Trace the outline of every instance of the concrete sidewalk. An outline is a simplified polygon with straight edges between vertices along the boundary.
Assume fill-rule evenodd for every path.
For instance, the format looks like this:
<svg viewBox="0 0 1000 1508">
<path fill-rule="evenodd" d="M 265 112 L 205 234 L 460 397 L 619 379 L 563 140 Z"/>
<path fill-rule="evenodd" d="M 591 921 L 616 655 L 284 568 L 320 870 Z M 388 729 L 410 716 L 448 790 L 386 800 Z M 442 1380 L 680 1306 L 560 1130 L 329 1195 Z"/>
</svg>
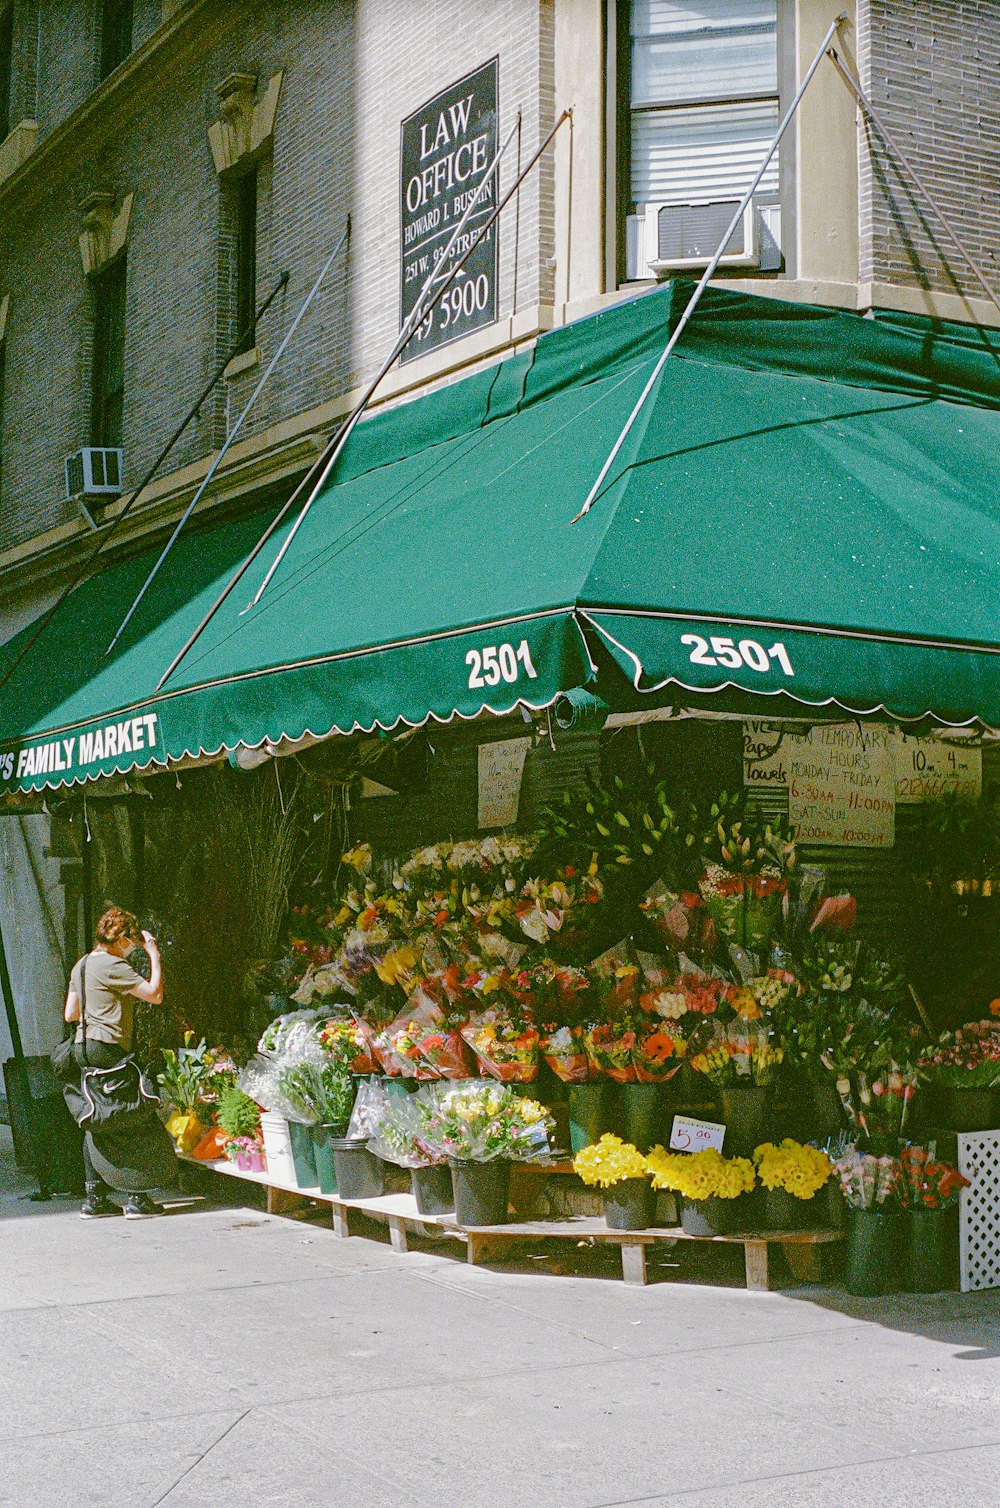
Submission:
<svg viewBox="0 0 1000 1508">
<path fill-rule="evenodd" d="M 146 1222 L 80 1221 L 75 1203 L 30 1204 L 13 1168 L 8 1139 L 0 1142 L 0 1503 L 11 1508 L 176 1508 L 437 1505 L 543 1508 L 672 1503 L 715 1508 L 989 1506 L 1000 1502 L 1000 1293 L 863 1301 L 818 1287 L 760 1296 L 726 1285 L 737 1273 L 687 1255 L 651 1270 L 660 1279 L 644 1290 L 624 1287 L 611 1261 L 579 1253 L 582 1276 L 559 1270 L 568 1258 L 529 1258 L 516 1270 L 469 1269 L 452 1246 L 396 1256 L 382 1240 L 336 1240 L 328 1229 L 199 1201 Z"/>
</svg>

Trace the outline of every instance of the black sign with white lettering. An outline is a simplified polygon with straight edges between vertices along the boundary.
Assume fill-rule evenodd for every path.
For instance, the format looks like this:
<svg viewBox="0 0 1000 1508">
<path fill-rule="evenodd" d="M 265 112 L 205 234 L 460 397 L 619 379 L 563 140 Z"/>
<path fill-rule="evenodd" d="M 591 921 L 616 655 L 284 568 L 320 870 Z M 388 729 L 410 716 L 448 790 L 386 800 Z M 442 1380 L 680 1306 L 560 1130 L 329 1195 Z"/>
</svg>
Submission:
<svg viewBox="0 0 1000 1508">
<path fill-rule="evenodd" d="M 401 132 L 401 324 L 406 322 L 432 269 L 440 261 L 465 210 L 492 163 L 497 150 L 497 92 L 498 62 L 495 58 L 431 100 L 403 122 Z M 435 309 L 421 324 L 401 355 L 405 362 L 495 321 L 498 245 L 495 223 L 462 267 Z M 449 267 L 460 261 L 496 205 L 497 177 L 495 173 L 476 203 L 461 234 L 447 256 Z"/>
</svg>

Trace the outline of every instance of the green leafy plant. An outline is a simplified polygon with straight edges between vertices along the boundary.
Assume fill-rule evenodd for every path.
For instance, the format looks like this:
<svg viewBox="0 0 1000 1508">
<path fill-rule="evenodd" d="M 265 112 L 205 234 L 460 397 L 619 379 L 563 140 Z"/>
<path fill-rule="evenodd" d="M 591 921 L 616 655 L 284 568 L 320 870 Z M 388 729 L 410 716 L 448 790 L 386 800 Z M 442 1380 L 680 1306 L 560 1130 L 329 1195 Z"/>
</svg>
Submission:
<svg viewBox="0 0 1000 1508">
<path fill-rule="evenodd" d="M 219 1127 L 231 1138 L 255 1136 L 260 1124 L 260 1110 L 253 1100 L 234 1084 L 223 1089 L 219 1096 L 216 1111 L 216 1117 Z"/>
<path fill-rule="evenodd" d="M 204 1038 L 192 1047 L 193 1033 L 186 1032 L 183 1046 L 177 1049 L 162 1048 L 164 1066 L 157 1079 L 167 1101 L 177 1110 L 185 1114 L 193 1112 L 204 1094 L 215 1071 L 215 1064 L 209 1057 Z"/>
<path fill-rule="evenodd" d="M 341 1064 L 328 1060 L 320 1062 L 306 1060 L 299 1063 L 291 1064 L 280 1070 L 277 1080 L 279 1090 L 291 1108 L 297 1112 L 304 1123 L 325 1125 L 341 1130 L 345 1129 L 350 1119 L 355 1097 L 355 1084 L 351 1076 Z"/>
</svg>

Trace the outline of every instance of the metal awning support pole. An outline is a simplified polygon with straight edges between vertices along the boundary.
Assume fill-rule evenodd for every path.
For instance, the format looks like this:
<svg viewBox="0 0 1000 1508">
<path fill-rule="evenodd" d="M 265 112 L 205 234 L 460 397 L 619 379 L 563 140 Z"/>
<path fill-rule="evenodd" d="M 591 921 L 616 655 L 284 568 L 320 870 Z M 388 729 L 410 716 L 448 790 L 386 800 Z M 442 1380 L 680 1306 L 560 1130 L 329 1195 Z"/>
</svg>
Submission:
<svg viewBox="0 0 1000 1508">
<path fill-rule="evenodd" d="M 801 101 L 812 78 L 828 49 L 837 29 L 846 16 L 842 13 L 832 22 L 772 140 L 757 173 L 742 199 L 714 254 L 692 294 L 680 319 L 580 510 L 571 522 L 575 523 L 589 512 L 628 435 L 645 404 L 655 384 L 693 314 L 708 283 L 716 271 L 727 244 L 737 228 Z"/>
<path fill-rule="evenodd" d="M 348 239 L 351 222 L 348 216 L 344 229 L 333 251 L 325 263 L 291 325 L 276 350 L 188 506 L 181 517 L 105 651 L 105 657 L 112 652 L 172 549 L 176 541 L 236 438 L 246 418 L 279 362 L 303 318 L 314 300 L 327 273 Z"/>
<path fill-rule="evenodd" d="M 426 315 L 428 298 L 437 281 L 446 286 L 461 263 L 450 270 L 447 266 L 449 257 L 482 194 L 495 176 L 502 158 L 519 128 L 521 119 L 519 111 L 514 125 L 483 176 L 440 257 L 426 279 L 410 312 L 390 351 L 340 431 L 333 448 L 298 515 L 255 595 L 250 606 L 257 604 L 268 586 L 309 511 L 315 498 L 332 471 L 350 436 L 379 385 Z"/>
<path fill-rule="evenodd" d="M 979 265 L 968 251 L 947 217 L 934 200 L 919 176 L 878 115 L 858 80 L 849 71 L 833 47 L 828 47 L 828 55 L 889 150 L 905 170 L 918 194 L 954 245 L 994 306 L 1000 311 L 1000 300 Z"/>
<path fill-rule="evenodd" d="M 283 521 L 299 496 L 309 484 L 311 478 L 324 463 L 324 459 L 339 436 L 334 436 L 302 480 L 243 562 L 235 572 L 158 682 L 156 690 L 160 690 L 177 668 Z M 427 307 L 427 313 L 434 308 L 447 289 L 451 280 L 479 244 L 553 139 L 558 130 L 571 113 L 568 109 L 563 113 L 508 192 L 500 201 L 464 255 L 455 265 L 448 277 L 434 293 Z"/>
<path fill-rule="evenodd" d="M 102 527 L 94 548 L 78 571 L 38 621 L 33 632 L 0 678 L 0 691 L 68 598 L 90 572 L 99 554 L 129 513 L 156 474 L 179 439 L 223 376 L 230 362 L 243 348 L 277 295 L 288 282 L 289 274 L 284 271 L 272 291 L 257 309 L 251 322 L 241 331 L 237 341 L 223 359 L 120 512 L 106 525 Z"/>
</svg>

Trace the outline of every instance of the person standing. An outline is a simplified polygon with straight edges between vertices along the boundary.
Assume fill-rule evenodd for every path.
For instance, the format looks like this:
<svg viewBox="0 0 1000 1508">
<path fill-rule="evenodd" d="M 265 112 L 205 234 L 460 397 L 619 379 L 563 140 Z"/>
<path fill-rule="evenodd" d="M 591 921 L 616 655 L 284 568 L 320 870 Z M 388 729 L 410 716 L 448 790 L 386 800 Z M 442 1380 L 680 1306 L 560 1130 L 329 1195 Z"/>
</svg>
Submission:
<svg viewBox="0 0 1000 1508">
<path fill-rule="evenodd" d="M 134 914 L 114 905 L 98 920 L 93 950 L 76 962 L 71 973 L 64 1014 L 67 1022 L 77 1024 L 73 1055 L 79 1068 L 110 1068 L 118 1064 L 131 1049 L 135 999 L 161 1005 L 163 997 L 162 960 L 154 934 L 140 930 Z M 125 1193 L 124 1214 L 127 1219 L 145 1218 L 162 1212 L 148 1191 L 174 1180 L 176 1165 L 168 1134 L 156 1123 L 140 1136 L 124 1158 L 119 1150 L 113 1156 L 89 1130 L 85 1132 L 83 1149 L 86 1195 L 80 1211 L 81 1217 L 91 1219 L 119 1214 L 119 1207 L 110 1197 L 111 1187 Z M 148 981 L 132 967 L 127 958 L 141 945 L 150 960 L 150 977 Z"/>
</svg>

